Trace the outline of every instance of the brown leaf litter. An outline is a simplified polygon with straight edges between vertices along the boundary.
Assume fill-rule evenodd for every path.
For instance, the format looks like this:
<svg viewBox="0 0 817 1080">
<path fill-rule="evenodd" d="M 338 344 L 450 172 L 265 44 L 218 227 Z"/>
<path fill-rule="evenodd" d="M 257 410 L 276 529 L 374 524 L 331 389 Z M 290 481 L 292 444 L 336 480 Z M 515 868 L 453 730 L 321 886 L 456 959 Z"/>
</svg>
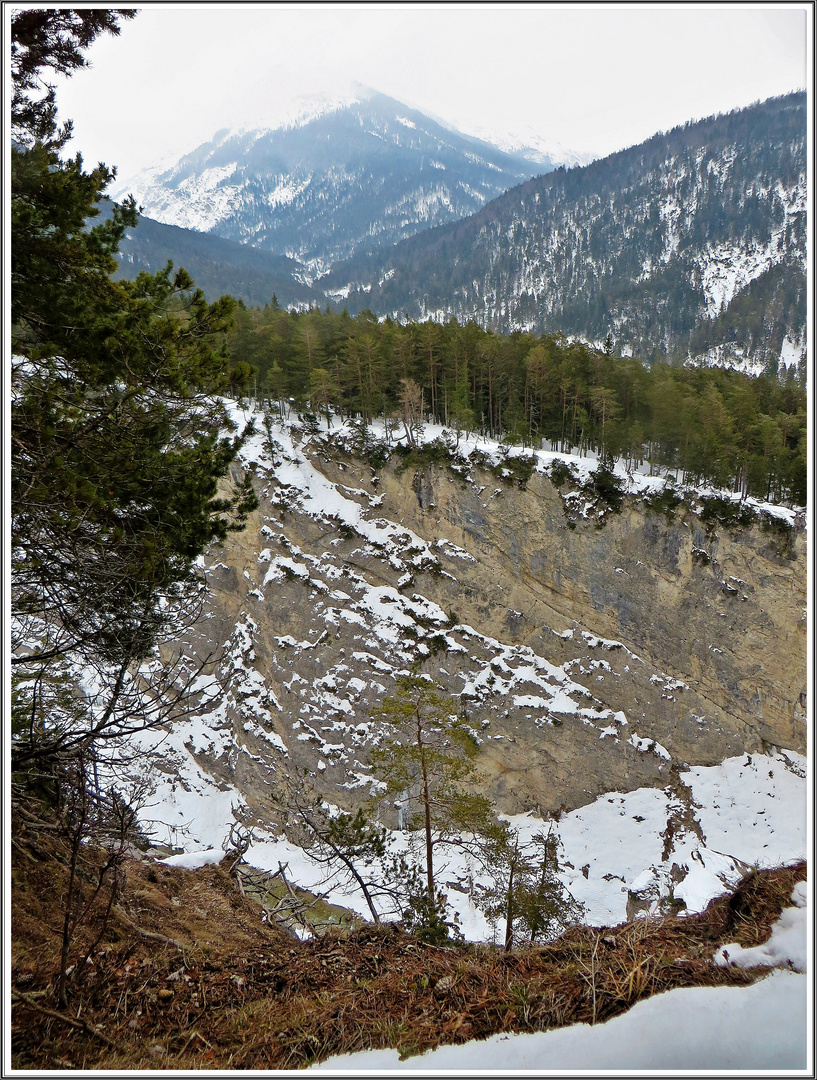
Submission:
<svg viewBox="0 0 817 1080">
<path fill-rule="evenodd" d="M 641 919 L 613 928 L 573 927 L 556 941 L 507 954 L 491 946 L 437 947 L 418 941 L 393 926 L 368 925 L 351 933 L 332 930 L 303 943 L 261 923 L 259 907 L 240 893 L 234 881 L 220 865 L 190 871 L 136 859 L 128 860 L 126 887 L 106 926 L 92 920 L 79 929 L 73 952 L 81 958 L 83 945 L 102 935 L 88 965 L 73 972 L 67 1012 L 58 1011 L 51 992 L 58 963 L 61 890 L 65 871 L 56 839 L 41 837 L 15 845 L 12 878 L 12 1067 L 19 1069 L 292 1069 L 347 1052 L 392 1047 L 407 1057 L 446 1043 L 459 1043 L 503 1032 L 531 1032 L 581 1022 L 603 1022 L 650 995 L 677 987 L 748 985 L 766 971 L 718 967 L 711 960 L 717 947 L 734 940 L 747 947 L 766 940 L 783 907 L 789 904 L 794 883 L 806 877 L 806 863 L 750 873 L 732 893 L 717 898 L 699 915 Z"/>
</svg>

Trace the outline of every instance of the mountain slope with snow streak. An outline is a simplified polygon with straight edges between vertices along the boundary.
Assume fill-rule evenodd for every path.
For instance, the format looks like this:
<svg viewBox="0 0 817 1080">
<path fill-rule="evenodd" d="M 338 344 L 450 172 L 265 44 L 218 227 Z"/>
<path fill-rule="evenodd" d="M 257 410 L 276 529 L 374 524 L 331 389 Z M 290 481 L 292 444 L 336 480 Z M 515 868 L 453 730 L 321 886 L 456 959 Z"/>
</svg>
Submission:
<svg viewBox="0 0 817 1080">
<path fill-rule="evenodd" d="M 298 260 L 317 278 L 336 261 L 395 242 L 422 230 L 466 216 L 511 186 L 543 170 L 543 166 L 454 131 L 384 95 L 363 90 L 356 95 L 306 109 L 282 125 L 271 128 L 225 130 L 172 165 L 150 169 L 117 186 L 117 193 L 131 192 L 151 219 L 207 233 Z"/>
<path fill-rule="evenodd" d="M 792 345 L 801 369 L 806 355 L 806 95 L 794 94 L 656 135 L 646 142 L 578 168 L 560 169 L 511 189 L 466 220 L 408 240 L 397 247 L 334 267 L 327 288 L 343 289 L 351 312 L 363 307 L 399 319 L 470 320 L 494 331 L 562 332 L 600 343 L 610 336 L 615 348 L 647 360 L 670 358 L 729 364 L 756 372 L 792 366 Z"/>
</svg>

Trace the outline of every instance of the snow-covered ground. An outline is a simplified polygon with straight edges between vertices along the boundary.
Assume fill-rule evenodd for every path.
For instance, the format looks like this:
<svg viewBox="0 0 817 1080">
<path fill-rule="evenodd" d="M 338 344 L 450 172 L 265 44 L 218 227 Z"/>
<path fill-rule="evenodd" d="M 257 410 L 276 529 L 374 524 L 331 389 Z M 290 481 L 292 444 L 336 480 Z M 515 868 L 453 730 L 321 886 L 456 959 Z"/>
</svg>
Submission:
<svg viewBox="0 0 817 1080">
<path fill-rule="evenodd" d="M 584 484 L 599 465 L 596 453 L 574 454 L 545 449 L 510 447 L 490 438 L 473 433 L 462 432 L 457 441 L 457 450 L 465 459 L 477 449 L 495 464 L 500 464 L 506 454 L 510 456 L 535 456 L 535 471 L 546 472 L 558 460 L 572 467 L 577 484 Z M 338 490 L 311 467 L 301 446 L 293 443 L 290 432 L 290 422 L 277 419 L 273 424 L 273 436 L 284 451 L 284 460 L 293 467 L 288 477 L 279 467 L 276 471 L 281 480 L 303 488 L 307 498 L 318 506 L 325 497 L 338 502 Z M 703 485 L 685 485 L 672 470 L 664 470 L 665 475 L 649 475 L 650 469 L 648 462 L 629 471 L 624 460 L 619 458 L 612 471 L 623 482 L 627 493 L 637 495 L 660 492 L 668 481 L 686 490 L 689 496 L 718 496 L 737 502 L 742 498 L 739 493 Z M 233 403 L 227 402 L 232 418 L 241 429 L 251 419 L 255 420 L 257 434 L 241 449 L 240 459 L 247 464 L 269 464 L 267 439 L 260 410 L 242 408 Z M 763 511 L 791 522 L 797 517 L 804 518 L 805 509 L 793 510 L 782 505 L 748 497 L 742 501 L 757 512 Z M 417 439 L 424 444 L 437 439 L 454 439 L 454 432 L 442 425 L 427 423 Z M 371 438 L 385 440 L 384 422 L 375 419 L 370 426 Z M 337 419 L 329 430 L 324 417 L 320 419 L 320 431 L 323 436 L 337 435 L 341 425 Z M 406 442 L 401 427 L 392 437 L 392 442 Z M 305 484 L 308 480 L 319 485 L 317 490 L 311 492 Z M 327 512 L 338 512 L 338 506 L 332 505 Z M 362 516 L 358 514 L 354 524 L 358 524 Z"/>
<path fill-rule="evenodd" d="M 769 1071 L 771 1075 L 812 1075 L 808 1027 L 807 976 L 787 971 L 776 971 L 766 978 L 742 988 L 687 988 L 668 991 L 638 1003 L 626 1013 L 596 1026 L 581 1024 L 540 1033 L 498 1035 L 456 1046 L 448 1045 L 401 1061 L 396 1050 L 376 1050 L 334 1057 L 303 1071 L 331 1074 L 379 1075 L 398 1070 L 425 1076 L 503 1074 L 570 1075 L 582 1070 L 628 1076 L 643 1070 L 648 1076 L 659 1071 L 674 1076 L 690 1070 L 707 1076 L 718 1072 Z"/>
<path fill-rule="evenodd" d="M 561 843 L 563 869 L 559 877 L 574 897 L 585 906 L 587 925 L 614 925 L 627 921 L 630 893 L 642 899 L 644 912 L 656 911 L 670 893 L 691 912 L 702 911 L 710 900 L 738 881 L 750 866 L 770 867 L 804 858 L 808 849 L 806 803 L 805 759 L 790 750 L 773 755 L 743 755 L 713 767 L 695 767 L 679 776 L 692 789 L 694 814 L 701 832 L 677 828 L 668 858 L 662 858 L 666 825 L 680 807 L 676 798 L 657 788 L 644 788 L 626 793 L 611 792 L 553 822 L 525 815 L 509 819 L 524 840 L 551 828 Z M 241 804 L 240 794 L 168 778 L 149 811 L 150 818 L 187 825 L 186 839 L 178 828 L 173 835 L 189 849 L 165 860 L 168 864 L 193 868 L 223 858 L 222 844 Z M 479 869 L 453 850 L 440 865 L 440 880 L 462 882 L 461 888 L 448 888 L 448 901 L 467 940 L 502 941 L 504 926 L 491 927 L 469 895 L 467 882 L 480 883 Z M 255 868 L 274 871 L 286 863 L 289 878 L 304 887 L 327 893 L 323 871 L 289 840 L 254 830 L 258 839 L 245 858 Z M 330 886 L 326 899 L 368 917 L 368 909 L 362 895 Z M 408 850 L 410 837 L 400 832 L 392 835 L 395 850 Z M 687 875 L 678 884 L 669 877 L 673 863 Z"/>
<path fill-rule="evenodd" d="M 628 1013 L 593 1027 L 582 1025 L 531 1035 L 499 1035 L 458 1046 L 445 1046 L 401 1062 L 396 1051 L 380 1050 L 333 1058 L 307 1071 L 380 1075 L 392 1069 L 426 1074 L 524 1071 L 563 1074 L 570 1070 L 669 1070 L 675 1074 L 684 1070 L 804 1070 L 811 1057 L 808 1026 L 810 981 L 805 974 L 812 951 L 806 916 L 807 884 L 800 882 L 768 941 L 751 950 L 727 944 L 712 955 L 716 963 L 781 968 L 748 988 L 699 988 L 668 991 L 637 1004 Z M 670 861 L 683 864 L 690 871 L 674 892 L 694 913 L 741 876 L 741 864 L 770 866 L 804 857 L 807 849 L 805 758 L 783 750 L 773 756 L 740 756 L 711 768 L 695 767 L 680 777 L 693 790 L 696 818 L 705 825 L 704 840 L 689 832 L 676 839 Z M 653 788 L 610 794 L 563 817 L 556 825 L 566 860 L 574 866 L 560 875 L 575 897 L 586 904 L 588 925 L 610 925 L 626 920 L 627 884 L 656 899 L 669 864 L 661 860 L 662 830 L 666 827 L 668 795 Z M 222 859 L 221 843 L 232 817 L 220 801 L 221 821 L 208 791 L 185 793 L 186 814 L 195 824 L 197 837 L 209 844 L 163 861 L 192 869 Z M 257 868 L 275 870 L 283 862 L 292 881 L 321 888 L 321 871 L 290 841 L 270 837 L 251 848 L 246 859 Z M 502 926 L 492 928 L 465 893 L 449 889 L 448 897 L 468 940 L 502 940 Z M 326 898 L 367 915 L 362 895 L 333 890 Z M 548 826 L 527 814 L 512 821 L 524 836 Z M 465 876 L 469 867 L 452 855 L 444 877 Z M 169 817 L 180 801 L 164 808 Z"/>
</svg>

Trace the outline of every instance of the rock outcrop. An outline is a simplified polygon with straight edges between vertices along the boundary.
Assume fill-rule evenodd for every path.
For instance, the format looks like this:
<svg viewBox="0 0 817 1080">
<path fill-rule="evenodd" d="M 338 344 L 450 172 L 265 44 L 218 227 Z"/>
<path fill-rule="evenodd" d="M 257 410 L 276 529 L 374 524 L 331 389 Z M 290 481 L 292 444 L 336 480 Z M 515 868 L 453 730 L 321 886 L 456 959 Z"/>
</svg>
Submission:
<svg viewBox="0 0 817 1080">
<path fill-rule="evenodd" d="M 273 811 L 269 796 L 278 774 L 304 770 L 329 801 L 350 806 L 378 788 L 368 764 L 368 751 L 389 736 L 375 712 L 399 673 L 417 665 L 445 687 L 480 742 L 479 766 L 499 810 L 551 812 L 581 806 L 606 791 L 669 784 L 680 766 L 714 764 L 730 756 L 774 747 L 805 751 L 806 562 L 804 529 L 709 528 L 693 510 L 680 508 L 671 520 L 629 495 L 620 514 L 571 521 L 558 490 L 544 472 L 535 472 L 523 488 L 476 467 L 463 475 L 441 463 L 401 469 L 393 460 L 379 470 L 340 451 L 332 439 L 308 445 L 277 426 L 244 453 L 255 460 L 260 505 L 247 528 L 207 554 L 208 608 L 184 647 L 202 655 L 214 645 L 226 645 L 215 682 L 206 688 L 184 740 L 208 772 L 242 791 L 250 819 L 268 820 Z"/>
</svg>

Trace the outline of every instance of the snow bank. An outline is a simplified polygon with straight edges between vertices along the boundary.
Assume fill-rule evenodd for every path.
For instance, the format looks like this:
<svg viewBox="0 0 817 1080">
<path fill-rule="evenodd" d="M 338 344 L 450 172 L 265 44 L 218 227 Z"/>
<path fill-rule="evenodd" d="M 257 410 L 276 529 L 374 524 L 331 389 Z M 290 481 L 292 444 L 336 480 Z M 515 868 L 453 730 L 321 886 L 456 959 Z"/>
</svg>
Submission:
<svg viewBox="0 0 817 1080">
<path fill-rule="evenodd" d="M 187 852 L 165 858 L 157 861 L 165 865 L 190 869 L 197 869 L 206 865 L 219 864 L 226 853 L 222 850 L 207 849 L 198 851 Z"/>
<path fill-rule="evenodd" d="M 807 966 L 807 935 L 806 914 L 807 882 L 797 882 L 792 895 L 793 907 L 786 908 L 775 925 L 767 942 L 752 948 L 745 948 L 736 943 L 726 944 L 717 951 L 714 958 L 716 964 L 723 967 L 732 966 L 747 968 L 761 966 L 774 967 L 787 965 L 797 972 L 805 973 Z"/>
</svg>

